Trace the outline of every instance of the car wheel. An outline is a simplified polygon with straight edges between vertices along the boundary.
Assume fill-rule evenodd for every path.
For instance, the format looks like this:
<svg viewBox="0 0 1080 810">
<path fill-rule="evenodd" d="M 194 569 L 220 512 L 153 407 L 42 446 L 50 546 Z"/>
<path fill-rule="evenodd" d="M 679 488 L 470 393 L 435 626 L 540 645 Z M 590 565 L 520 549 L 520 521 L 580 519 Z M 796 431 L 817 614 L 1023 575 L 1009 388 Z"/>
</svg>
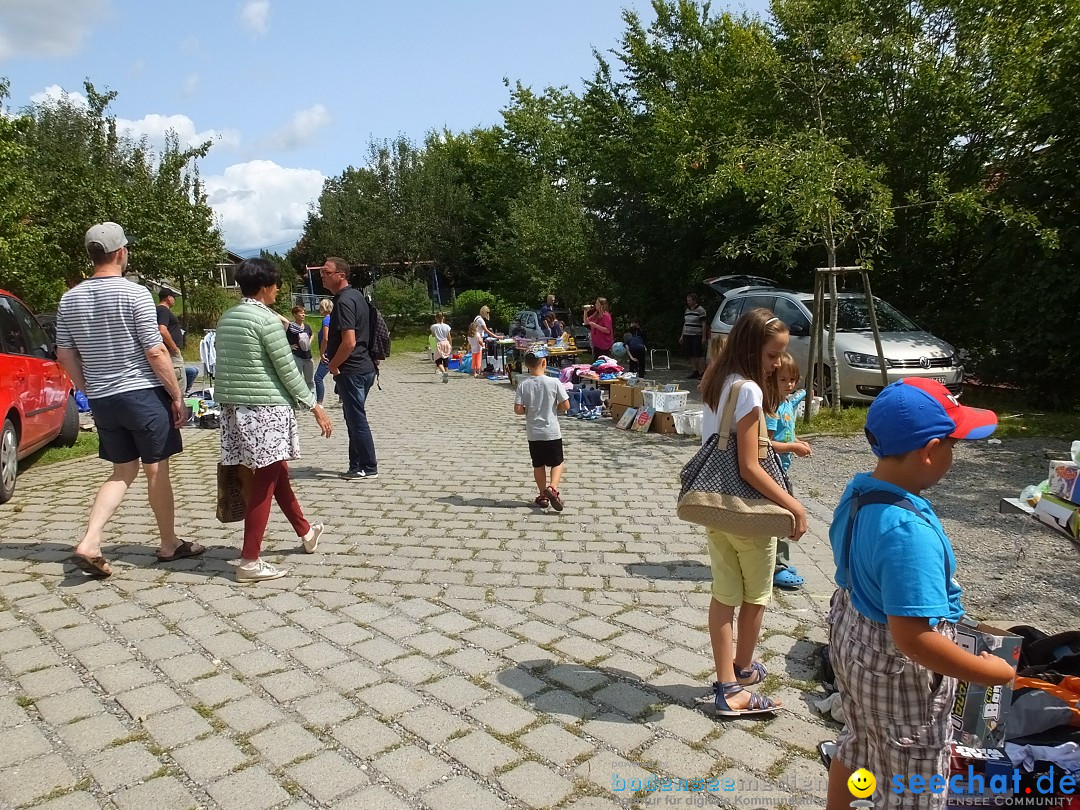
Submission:
<svg viewBox="0 0 1080 810">
<path fill-rule="evenodd" d="M 78 438 L 80 426 L 79 421 L 79 412 L 73 395 L 69 395 L 67 402 L 64 419 L 61 429 L 54 442 L 58 445 L 70 447 L 74 445 Z"/>
<path fill-rule="evenodd" d="M 0 504 L 5 503 L 13 497 L 18 467 L 18 438 L 13 424 L 10 419 L 5 419 L 0 437 Z"/>
<path fill-rule="evenodd" d="M 824 369 L 824 392 L 816 394 L 823 397 L 823 405 L 829 407 L 833 405 L 833 387 L 831 370 L 827 365 Z M 818 372 L 816 367 L 811 382 L 811 387 L 816 387 L 818 380 Z"/>
</svg>

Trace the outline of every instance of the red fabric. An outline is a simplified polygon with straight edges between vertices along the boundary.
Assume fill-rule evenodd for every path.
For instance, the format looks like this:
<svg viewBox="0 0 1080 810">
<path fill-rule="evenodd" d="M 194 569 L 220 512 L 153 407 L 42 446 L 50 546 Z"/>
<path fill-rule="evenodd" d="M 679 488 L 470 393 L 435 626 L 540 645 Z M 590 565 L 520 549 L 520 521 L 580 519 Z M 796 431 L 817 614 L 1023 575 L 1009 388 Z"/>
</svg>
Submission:
<svg viewBox="0 0 1080 810">
<path fill-rule="evenodd" d="M 291 487 L 287 462 L 279 461 L 254 471 L 253 482 L 245 516 L 242 559 L 253 560 L 259 557 L 265 532 L 268 522 L 272 500 L 276 499 L 279 506 L 298 536 L 304 537 L 310 529 L 310 524 L 306 521 L 299 503 Z"/>
<path fill-rule="evenodd" d="M 474 373 L 479 373 L 482 368 L 481 361 L 482 363 L 482 354 L 479 352 L 474 352 L 472 355 L 472 369 Z"/>
</svg>

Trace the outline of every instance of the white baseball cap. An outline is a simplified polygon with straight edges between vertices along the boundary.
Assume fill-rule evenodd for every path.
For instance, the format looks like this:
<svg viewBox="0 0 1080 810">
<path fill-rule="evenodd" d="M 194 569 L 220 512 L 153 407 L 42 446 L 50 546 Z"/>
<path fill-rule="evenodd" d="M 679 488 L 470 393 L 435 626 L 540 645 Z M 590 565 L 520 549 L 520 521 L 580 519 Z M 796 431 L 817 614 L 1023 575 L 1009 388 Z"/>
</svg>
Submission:
<svg viewBox="0 0 1080 810">
<path fill-rule="evenodd" d="M 88 249 L 92 244 L 97 244 L 106 253 L 111 253 L 127 245 L 128 241 L 121 226 L 113 222 L 105 222 L 92 226 L 85 234 L 85 245 Z"/>
</svg>

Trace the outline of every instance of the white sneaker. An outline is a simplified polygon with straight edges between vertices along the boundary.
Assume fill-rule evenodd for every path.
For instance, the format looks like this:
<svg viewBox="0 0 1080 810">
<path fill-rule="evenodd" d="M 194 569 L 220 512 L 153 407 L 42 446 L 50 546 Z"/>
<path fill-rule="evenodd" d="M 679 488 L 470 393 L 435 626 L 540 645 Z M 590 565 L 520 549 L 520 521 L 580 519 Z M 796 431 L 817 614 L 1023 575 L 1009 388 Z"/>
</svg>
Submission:
<svg viewBox="0 0 1080 810">
<path fill-rule="evenodd" d="M 243 563 L 237 567 L 236 578 L 238 582 L 254 582 L 272 580 L 283 577 L 289 572 L 285 569 L 276 567 L 260 559 L 253 562 Z"/>
<path fill-rule="evenodd" d="M 320 537 L 324 530 L 324 525 L 320 523 L 317 524 L 312 524 L 307 537 L 302 538 L 303 547 L 305 552 L 310 554 L 316 552 Z"/>
</svg>

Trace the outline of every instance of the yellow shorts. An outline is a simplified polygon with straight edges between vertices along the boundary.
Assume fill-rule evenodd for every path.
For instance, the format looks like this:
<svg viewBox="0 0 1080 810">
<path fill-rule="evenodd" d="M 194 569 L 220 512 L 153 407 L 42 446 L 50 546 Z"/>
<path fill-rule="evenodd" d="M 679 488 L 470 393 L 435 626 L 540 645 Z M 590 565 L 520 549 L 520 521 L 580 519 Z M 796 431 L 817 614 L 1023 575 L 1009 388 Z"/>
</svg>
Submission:
<svg viewBox="0 0 1080 810">
<path fill-rule="evenodd" d="M 744 603 L 767 605 L 771 600 L 775 565 L 776 539 L 748 538 L 729 534 L 713 528 L 707 528 L 708 546 L 713 580 L 711 590 L 713 598 L 724 605 L 735 607 Z"/>
</svg>

